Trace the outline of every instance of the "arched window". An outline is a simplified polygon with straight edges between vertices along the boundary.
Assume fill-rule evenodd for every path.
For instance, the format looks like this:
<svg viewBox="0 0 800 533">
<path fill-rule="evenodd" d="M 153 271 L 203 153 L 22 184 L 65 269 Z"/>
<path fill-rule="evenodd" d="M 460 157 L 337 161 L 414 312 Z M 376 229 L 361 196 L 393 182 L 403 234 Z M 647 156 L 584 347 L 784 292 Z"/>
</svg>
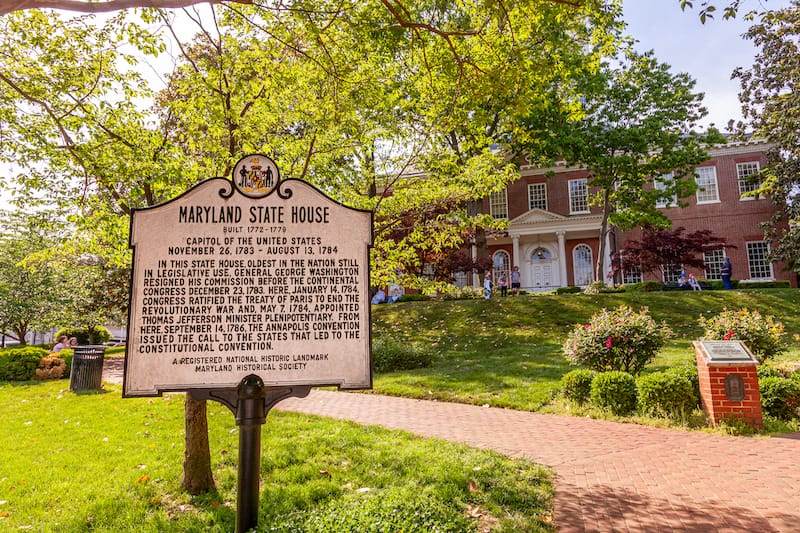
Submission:
<svg viewBox="0 0 800 533">
<path fill-rule="evenodd" d="M 496 284 L 499 279 L 501 274 L 505 273 L 506 277 L 508 278 L 510 274 L 510 256 L 505 250 L 501 250 L 494 253 L 492 259 L 493 268 L 492 277 L 493 275 L 492 281 Z"/>
<path fill-rule="evenodd" d="M 539 245 L 531 254 L 531 261 L 534 262 L 552 259 L 552 255 L 550 251 L 543 247 Z"/>
<path fill-rule="evenodd" d="M 578 244 L 573 250 L 573 259 L 574 281 L 575 285 L 580 286 L 586 286 L 593 282 L 593 265 L 592 252 L 590 247 L 584 244 Z"/>
</svg>

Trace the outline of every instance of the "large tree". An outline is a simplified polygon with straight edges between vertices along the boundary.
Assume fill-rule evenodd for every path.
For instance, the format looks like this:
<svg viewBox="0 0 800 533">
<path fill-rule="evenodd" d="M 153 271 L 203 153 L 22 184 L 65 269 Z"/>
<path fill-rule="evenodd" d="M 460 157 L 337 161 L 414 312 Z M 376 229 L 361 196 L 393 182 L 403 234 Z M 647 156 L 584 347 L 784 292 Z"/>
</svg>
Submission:
<svg viewBox="0 0 800 533">
<path fill-rule="evenodd" d="M 26 344 L 26 334 L 32 330 L 45 330 L 57 325 L 63 308 L 69 300 L 71 289 L 62 275 L 63 271 L 48 261 L 27 262 L 31 256 L 48 250 L 62 242 L 65 234 L 58 223 L 59 218 L 50 212 L 27 213 L 23 212 L 3 213 L 0 221 L 0 330 L 16 339 L 22 344 Z"/>
<path fill-rule="evenodd" d="M 696 165 L 707 159 L 703 139 L 691 132 L 697 121 L 707 113 L 701 105 L 703 94 L 693 92 L 695 81 L 686 73 L 672 74 L 669 65 L 657 61 L 651 53 L 637 54 L 629 50 L 614 63 L 604 63 L 597 72 L 589 72 L 575 81 L 582 92 L 581 99 L 584 115 L 576 120 L 568 117 L 549 121 L 556 133 L 551 135 L 549 149 L 554 156 L 588 169 L 589 202 L 602 208 L 599 250 L 594 279 L 603 280 L 603 265 L 606 255 L 606 237 L 613 226 L 624 231 L 642 225 L 669 226 L 669 220 L 656 206 L 658 201 L 684 198 L 694 192 L 696 187 L 693 170 Z"/>
<path fill-rule="evenodd" d="M 759 49 L 752 67 L 748 69 L 740 68 L 734 72 L 734 77 L 739 79 L 741 86 L 740 99 L 742 103 L 744 116 L 757 135 L 767 138 L 775 145 L 767 155 L 767 167 L 763 172 L 762 186 L 753 194 L 769 194 L 780 209 L 767 232 L 769 240 L 777 239 L 779 244 L 772 252 L 774 258 L 784 260 L 795 270 L 800 266 L 800 232 L 797 225 L 800 220 L 800 199 L 797 194 L 800 183 L 800 94 L 797 87 L 800 82 L 800 64 L 797 59 L 800 55 L 800 2 L 795 0 L 787 8 L 771 12 L 745 34 Z"/>
<path fill-rule="evenodd" d="M 660 278 L 665 279 L 666 270 L 682 269 L 686 267 L 692 267 L 702 269 L 706 266 L 702 254 L 707 251 L 721 249 L 725 244 L 725 238 L 715 235 L 709 230 L 699 230 L 686 234 L 685 228 L 681 227 L 671 230 L 649 226 L 645 226 L 641 239 L 627 241 L 623 247 L 612 255 L 612 267 L 615 274 L 619 274 L 626 271 L 640 271 L 643 275 L 661 272 Z"/>
</svg>

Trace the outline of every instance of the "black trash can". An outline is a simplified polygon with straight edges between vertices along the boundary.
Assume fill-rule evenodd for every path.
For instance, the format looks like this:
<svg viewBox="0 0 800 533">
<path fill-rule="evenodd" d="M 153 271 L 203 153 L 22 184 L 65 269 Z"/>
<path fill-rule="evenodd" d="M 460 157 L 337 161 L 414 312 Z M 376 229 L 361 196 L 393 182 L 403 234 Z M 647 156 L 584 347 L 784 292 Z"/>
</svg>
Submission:
<svg viewBox="0 0 800 533">
<path fill-rule="evenodd" d="M 74 346 L 70 377 L 70 391 L 93 390 L 101 390 L 102 375 L 104 359 L 105 346 L 95 345 Z"/>
</svg>

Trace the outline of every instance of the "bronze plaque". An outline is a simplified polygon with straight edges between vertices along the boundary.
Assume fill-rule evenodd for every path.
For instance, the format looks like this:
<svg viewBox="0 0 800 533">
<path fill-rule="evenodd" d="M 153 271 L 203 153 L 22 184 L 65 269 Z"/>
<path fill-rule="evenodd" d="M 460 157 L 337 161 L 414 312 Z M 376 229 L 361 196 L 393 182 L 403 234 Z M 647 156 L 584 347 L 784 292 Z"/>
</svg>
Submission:
<svg viewBox="0 0 800 533">
<path fill-rule="evenodd" d="M 717 341 L 703 340 L 698 342 L 703 348 L 708 357 L 709 362 L 725 363 L 744 362 L 757 362 L 757 360 L 744 345 L 741 341 Z"/>
<path fill-rule="evenodd" d="M 725 395 L 728 400 L 734 402 L 739 402 L 743 401 L 746 395 L 744 378 L 737 374 L 728 374 L 725 379 Z"/>
<path fill-rule="evenodd" d="M 343 388 L 369 388 L 371 384 L 371 344 L 369 292 L 369 250 L 372 243 L 372 213 L 343 206 L 301 180 L 278 181 L 277 169 L 250 155 L 238 163 L 232 180 L 217 177 L 200 183 L 176 199 L 155 207 L 135 210 L 132 216 L 130 243 L 134 253 L 123 395 L 128 396 L 151 396 L 166 391 L 236 387 L 246 375 L 257 374 L 267 386 L 303 386 L 334 385 Z"/>
</svg>

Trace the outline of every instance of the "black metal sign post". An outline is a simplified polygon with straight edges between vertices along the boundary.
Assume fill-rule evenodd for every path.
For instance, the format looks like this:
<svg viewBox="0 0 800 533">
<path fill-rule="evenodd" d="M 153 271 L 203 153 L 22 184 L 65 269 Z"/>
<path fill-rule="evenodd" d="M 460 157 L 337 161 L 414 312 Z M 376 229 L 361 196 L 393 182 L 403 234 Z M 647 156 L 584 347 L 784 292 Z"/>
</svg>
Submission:
<svg viewBox="0 0 800 533">
<path fill-rule="evenodd" d="M 265 387 L 263 381 L 258 375 L 250 375 L 244 377 L 236 389 L 210 389 L 194 390 L 189 392 L 194 400 L 213 400 L 223 404 L 234 413 L 239 431 L 239 438 L 236 533 L 244 533 L 256 527 L 258 522 L 261 450 L 261 430 L 269 410 L 280 401 L 289 397 L 305 397 L 310 393 L 310 387 Z"/>
</svg>

